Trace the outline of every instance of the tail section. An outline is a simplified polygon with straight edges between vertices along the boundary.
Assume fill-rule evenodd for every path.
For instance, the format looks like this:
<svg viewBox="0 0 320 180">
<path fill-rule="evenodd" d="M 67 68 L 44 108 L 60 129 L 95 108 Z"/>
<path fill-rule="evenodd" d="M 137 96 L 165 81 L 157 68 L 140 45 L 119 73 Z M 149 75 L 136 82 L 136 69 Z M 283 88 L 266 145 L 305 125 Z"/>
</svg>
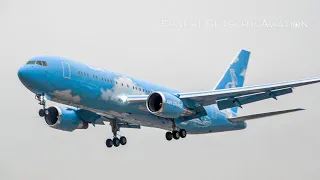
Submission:
<svg viewBox="0 0 320 180">
<path fill-rule="evenodd" d="M 250 52 L 242 49 L 235 59 L 230 65 L 226 72 L 221 79 L 215 88 L 216 90 L 221 89 L 225 89 L 241 87 L 244 85 L 244 82 L 248 64 L 250 55 Z M 238 107 L 233 107 L 235 108 L 231 108 L 231 112 L 230 112 L 232 117 L 236 116 L 238 109 Z"/>
</svg>

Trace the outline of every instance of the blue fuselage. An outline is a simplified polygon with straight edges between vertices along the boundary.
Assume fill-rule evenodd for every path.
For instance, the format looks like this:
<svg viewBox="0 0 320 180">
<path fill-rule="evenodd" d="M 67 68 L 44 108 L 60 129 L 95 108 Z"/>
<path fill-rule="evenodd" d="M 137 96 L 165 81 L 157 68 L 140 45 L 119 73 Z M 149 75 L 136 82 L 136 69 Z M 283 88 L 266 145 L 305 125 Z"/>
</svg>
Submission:
<svg viewBox="0 0 320 180">
<path fill-rule="evenodd" d="M 171 121 L 161 117 L 156 116 L 149 112 L 144 103 L 128 104 L 124 102 L 125 95 L 147 95 L 155 91 L 167 92 L 172 94 L 180 92 L 175 90 L 169 89 L 120 74 L 95 68 L 90 66 L 67 59 L 58 57 L 35 57 L 29 61 L 41 61 L 46 63 L 41 65 L 34 63 L 27 64 L 20 68 L 18 74 L 21 81 L 29 90 L 36 94 L 44 94 L 48 100 L 71 106 L 88 110 L 112 118 L 117 118 L 125 122 L 138 124 L 142 126 L 154 127 L 169 130 L 171 129 L 172 125 Z M 185 129 L 192 134 L 210 133 L 217 132 L 244 129 L 247 125 L 243 122 L 232 122 L 228 120 L 228 113 L 219 111 L 215 105 L 204 107 L 206 111 L 207 115 L 199 118 L 196 118 L 185 121 L 178 118 L 175 121 L 178 127 Z"/>
</svg>

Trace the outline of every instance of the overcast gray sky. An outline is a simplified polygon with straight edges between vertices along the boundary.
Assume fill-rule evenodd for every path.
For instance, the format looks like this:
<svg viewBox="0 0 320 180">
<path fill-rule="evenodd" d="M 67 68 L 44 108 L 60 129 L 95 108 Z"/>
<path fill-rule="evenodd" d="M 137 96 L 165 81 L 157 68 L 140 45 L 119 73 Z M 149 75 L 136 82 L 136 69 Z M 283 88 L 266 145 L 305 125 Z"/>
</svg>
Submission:
<svg viewBox="0 0 320 180">
<path fill-rule="evenodd" d="M 244 48 L 253 51 L 245 84 L 253 85 L 288 80 L 320 76 L 319 67 L 319 14 L 320 2 L 316 0 L 293 1 L 285 0 L 270 0 L 266 1 L 244 0 L 240 1 L 222 0 L 215 1 L 167 0 L 155 1 L 143 0 L 126 1 L 32 0 L 0 0 L 0 34 L 1 84 L 0 169 L 0 179 L 130 179 L 183 179 L 187 180 L 200 179 L 207 180 L 218 179 L 233 180 L 238 179 L 255 180 L 286 179 L 295 180 L 320 178 L 320 124 L 319 117 L 320 85 L 314 85 L 297 89 L 290 96 L 280 97 L 278 101 L 270 100 L 245 106 L 240 114 L 247 114 L 298 107 L 306 108 L 308 111 L 248 122 L 248 128 L 242 131 L 192 136 L 179 141 L 167 142 L 164 137 L 164 130 L 145 128 L 141 130 L 122 130 L 122 134 L 126 135 L 129 141 L 126 147 L 107 149 L 104 143 L 106 138 L 112 135 L 109 126 L 99 127 L 67 133 L 49 128 L 42 119 L 36 117 L 40 107 L 34 99 L 34 95 L 22 86 L 17 76 L 17 70 L 31 57 L 41 55 L 55 55 L 69 58 L 152 82 L 184 91 L 208 90 L 212 88 L 240 49 Z M 279 27 L 279 23 L 289 23 L 289 27 Z M 277 23 L 277 27 L 266 26 L 265 23 Z"/>
</svg>

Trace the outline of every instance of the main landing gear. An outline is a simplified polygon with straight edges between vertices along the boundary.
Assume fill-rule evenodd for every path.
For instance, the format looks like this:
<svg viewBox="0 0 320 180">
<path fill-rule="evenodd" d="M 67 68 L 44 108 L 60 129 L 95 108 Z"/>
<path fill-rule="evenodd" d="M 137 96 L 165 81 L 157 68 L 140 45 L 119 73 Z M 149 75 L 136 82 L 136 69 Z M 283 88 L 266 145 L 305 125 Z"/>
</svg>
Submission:
<svg viewBox="0 0 320 180">
<path fill-rule="evenodd" d="M 121 136 L 119 139 L 118 136 L 117 132 L 120 131 L 119 124 L 118 126 L 118 121 L 115 119 L 114 119 L 110 121 L 110 125 L 113 133 L 113 139 L 107 139 L 106 142 L 106 146 L 109 148 L 114 147 L 112 146 L 119 147 L 121 145 L 125 145 L 127 144 L 127 140 L 125 136 Z"/>
<path fill-rule="evenodd" d="M 180 138 L 185 138 L 187 135 L 187 133 L 185 129 L 181 129 L 179 131 L 173 119 L 171 120 L 172 122 L 172 127 L 173 131 L 171 132 L 167 132 L 165 135 L 165 136 L 168 141 L 172 141 L 170 140 L 174 139 L 178 140 Z"/>
<path fill-rule="evenodd" d="M 124 145 L 126 145 L 127 141 L 126 137 L 125 136 L 121 136 L 123 137 L 120 137 L 120 139 L 117 137 L 112 138 L 114 139 L 107 139 L 106 141 L 106 145 L 109 149 L 110 148 L 113 146 L 117 147 L 121 145 L 119 144 Z"/>
</svg>

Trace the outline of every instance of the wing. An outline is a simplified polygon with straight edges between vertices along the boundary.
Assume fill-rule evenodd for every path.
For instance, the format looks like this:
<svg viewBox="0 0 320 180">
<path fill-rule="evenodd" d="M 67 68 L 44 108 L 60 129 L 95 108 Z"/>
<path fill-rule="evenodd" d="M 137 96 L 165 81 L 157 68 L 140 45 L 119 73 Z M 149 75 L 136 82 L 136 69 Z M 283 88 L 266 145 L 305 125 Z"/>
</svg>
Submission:
<svg viewBox="0 0 320 180">
<path fill-rule="evenodd" d="M 234 107 L 238 106 L 240 107 L 245 104 L 251 103 L 271 98 L 277 99 L 277 96 L 279 96 L 291 93 L 293 88 L 303 86 L 320 82 L 320 78 L 313 78 L 301 80 L 284 82 L 257 86 L 242 87 L 236 88 L 215 90 L 209 91 L 198 92 L 184 93 L 180 93 L 174 94 L 185 102 L 195 102 L 190 104 L 206 106 L 206 105 L 217 104 L 220 110 Z M 127 102 L 130 103 L 141 102 L 146 101 L 148 96 L 144 95 L 139 96 L 138 94 L 133 96 L 127 96 Z"/>
<path fill-rule="evenodd" d="M 202 92 L 187 93 L 183 93 L 179 94 L 180 99 L 184 99 L 193 100 L 204 106 L 217 103 L 219 108 L 224 109 L 233 107 L 237 106 L 241 107 L 241 105 L 250 103 L 270 98 L 276 98 L 278 96 L 286 94 L 291 93 L 293 88 L 303 86 L 320 82 L 320 78 L 314 78 L 310 79 L 307 79 L 295 81 L 286 82 L 270 84 L 258 86 L 246 87 L 226 89 L 217 90 Z"/>
</svg>

